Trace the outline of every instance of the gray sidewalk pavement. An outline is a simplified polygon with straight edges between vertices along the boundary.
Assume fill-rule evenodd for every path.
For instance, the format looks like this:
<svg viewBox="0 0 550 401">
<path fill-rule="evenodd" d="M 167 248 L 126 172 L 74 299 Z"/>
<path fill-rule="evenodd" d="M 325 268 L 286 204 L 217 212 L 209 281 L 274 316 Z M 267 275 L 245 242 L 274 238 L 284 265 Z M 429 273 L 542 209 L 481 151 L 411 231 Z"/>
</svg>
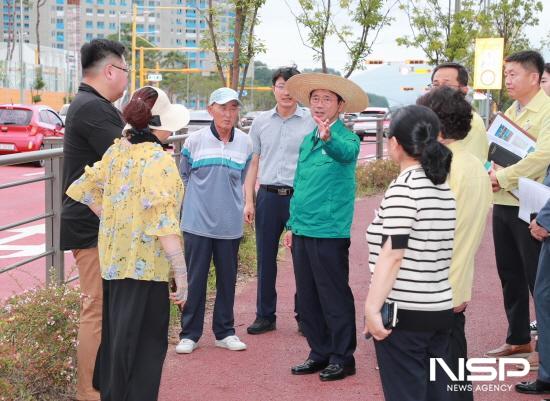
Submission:
<svg viewBox="0 0 550 401">
<path fill-rule="evenodd" d="M 318 375 L 296 376 L 290 375 L 290 366 L 301 362 L 307 357 L 308 349 L 305 339 L 298 334 L 293 312 L 295 284 L 289 255 L 283 255 L 277 282 L 278 298 L 277 330 L 261 335 L 253 336 L 246 334 L 246 327 L 255 319 L 256 281 L 252 280 L 240 287 L 235 304 L 235 321 L 237 334 L 248 346 L 247 351 L 233 352 L 216 348 L 211 328 L 211 312 L 207 314 L 204 333 L 197 350 L 190 355 L 177 355 L 171 343 L 164 367 L 160 396 L 160 401 L 234 401 L 301 400 L 383 401 L 383 396 L 372 341 L 365 341 L 361 333 L 363 305 L 367 292 L 369 280 L 367 244 L 365 238 L 365 230 L 372 219 L 381 197 L 357 200 L 352 231 L 352 243 L 350 253 L 350 281 L 355 298 L 357 314 L 358 346 L 356 353 L 357 375 L 335 382 L 320 382 Z M 499 345 L 504 341 L 506 333 L 506 321 L 503 306 L 501 287 L 496 270 L 490 220 L 489 216 L 485 235 L 476 259 L 476 269 L 473 299 L 467 311 L 467 333 L 470 357 L 481 357 L 486 351 Z M 474 397 L 478 401 L 513 401 L 542 400 L 542 396 L 527 396 L 516 393 L 512 387 L 519 379 L 509 379 L 501 383 L 497 381 L 480 383 Z M 524 380 L 536 378 L 535 373 L 530 373 Z"/>
</svg>

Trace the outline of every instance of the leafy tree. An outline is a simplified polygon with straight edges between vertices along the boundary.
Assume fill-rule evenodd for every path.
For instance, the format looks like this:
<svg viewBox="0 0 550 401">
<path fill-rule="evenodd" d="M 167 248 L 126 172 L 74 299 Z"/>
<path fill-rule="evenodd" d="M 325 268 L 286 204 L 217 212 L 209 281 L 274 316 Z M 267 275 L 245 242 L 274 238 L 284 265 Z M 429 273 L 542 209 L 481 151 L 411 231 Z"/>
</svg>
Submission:
<svg viewBox="0 0 550 401">
<path fill-rule="evenodd" d="M 518 51 L 530 48 L 531 44 L 525 33 L 525 28 L 535 26 L 539 24 L 539 20 L 538 15 L 543 11 L 543 5 L 541 1 L 527 0 L 500 0 L 491 3 L 486 12 L 480 15 L 480 23 L 482 27 L 481 34 L 485 36 L 492 36 L 504 38 L 504 55 L 506 56 Z"/>
<path fill-rule="evenodd" d="M 532 48 L 532 45 L 525 33 L 525 28 L 535 26 L 539 24 L 539 20 L 538 15 L 542 12 L 543 6 L 542 1 L 526 0 L 498 0 L 490 5 L 486 11 L 480 15 L 481 34 L 485 37 L 500 37 L 504 39 L 504 57 L 516 52 Z M 493 91 L 493 96 L 496 100 L 498 108 L 501 110 L 511 103 L 511 99 L 507 95 L 502 89 L 497 91 Z"/>
<path fill-rule="evenodd" d="M 160 86 L 165 90 L 170 98 L 173 98 L 177 92 L 181 92 L 184 79 L 184 74 L 180 72 L 165 72 L 162 74 L 163 78 Z M 188 57 L 183 53 L 175 51 L 170 51 L 162 55 L 161 63 L 163 68 L 178 69 L 188 68 Z"/>
<path fill-rule="evenodd" d="M 41 12 L 41 8 L 46 4 L 46 0 L 37 0 L 35 1 L 36 9 L 36 21 L 35 25 L 37 52 L 37 63 L 40 67 L 41 64 L 40 43 L 40 29 L 39 31 L 40 26 L 41 18 L 40 20 Z"/>
<path fill-rule="evenodd" d="M 258 11 L 264 4 L 266 0 L 231 0 L 223 4 L 214 5 L 213 0 L 208 0 L 208 6 L 205 17 L 206 23 L 208 27 L 207 34 L 200 42 L 202 47 L 213 52 L 218 76 L 223 85 L 227 83 L 226 70 L 229 69 L 230 85 L 233 89 L 238 89 L 239 83 L 241 94 L 244 87 L 249 65 L 254 56 L 265 51 L 264 45 L 254 34 L 254 29 L 259 22 Z M 229 30 L 223 31 L 220 27 L 220 15 L 222 10 L 231 10 L 234 15 L 234 21 Z M 227 43 L 229 48 L 221 47 Z"/>
<path fill-rule="evenodd" d="M 45 83 L 43 79 L 42 68 L 39 64 L 36 69 L 36 76 L 31 88 L 31 100 L 33 104 L 38 103 L 42 100 L 40 91 L 43 90 L 45 86 Z"/>
<path fill-rule="evenodd" d="M 272 86 L 272 77 L 274 70 L 269 68 L 266 64 L 260 61 L 254 61 L 254 81 L 256 85 L 261 86 Z"/>
<path fill-rule="evenodd" d="M 154 68 L 157 62 L 161 62 L 162 56 L 158 51 L 144 51 L 144 62 L 142 67 L 140 64 L 140 60 L 139 53 L 136 49 L 136 68 L 137 80 L 136 84 L 138 87 L 146 84 L 139 82 L 139 72 L 140 68 Z M 131 59 L 132 43 L 132 31 L 130 23 L 122 23 L 120 29 L 120 41 L 125 47 L 125 58 L 128 63 Z M 155 47 L 154 45 L 145 39 L 138 35 L 136 38 L 136 48 L 150 48 Z M 118 41 L 118 33 L 114 33 L 107 36 L 108 40 Z"/>
<path fill-rule="evenodd" d="M 394 1 L 384 10 L 385 4 L 390 2 L 379 0 L 298 0 L 301 10 L 299 14 L 294 14 L 302 43 L 313 51 L 315 60 L 321 62 L 321 71 L 328 73 L 326 45 L 332 36 L 336 36 L 338 41 L 347 49 L 347 62 L 343 76 L 347 78 L 357 69 L 361 69 L 365 66 L 363 62 L 371 52 L 381 28 L 390 22 L 389 12 L 398 1 Z M 353 25 L 339 25 L 334 17 L 342 11 L 348 14 Z M 301 34 L 300 26 L 304 27 L 307 33 L 306 38 Z M 360 32 L 357 36 L 356 32 Z"/>
<path fill-rule="evenodd" d="M 451 12 L 450 3 L 448 9 L 444 9 L 441 4 L 441 0 L 425 0 L 421 2 L 413 1 L 401 4 L 400 8 L 406 13 L 412 33 L 412 37 L 407 35 L 397 38 L 398 45 L 403 46 L 420 48 L 425 54 L 429 64 L 434 65 L 450 61 L 460 62 L 464 64 L 470 65 L 473 57 L 474 40 L 478 34 L 479 26 L 477 18 L 481 9 L 471 0 L 463 0 L 459 10 Z"/>
<path fill-rule="evenodd" d="M 307 73 L 325 72 L 321 68 L 305 68 L 302 72 Z M 325 73 L 341 76 L 342 75 L 341 72 L 335 69 L 331 68 L 327 68 L 326 70 Z"/>
</svg>

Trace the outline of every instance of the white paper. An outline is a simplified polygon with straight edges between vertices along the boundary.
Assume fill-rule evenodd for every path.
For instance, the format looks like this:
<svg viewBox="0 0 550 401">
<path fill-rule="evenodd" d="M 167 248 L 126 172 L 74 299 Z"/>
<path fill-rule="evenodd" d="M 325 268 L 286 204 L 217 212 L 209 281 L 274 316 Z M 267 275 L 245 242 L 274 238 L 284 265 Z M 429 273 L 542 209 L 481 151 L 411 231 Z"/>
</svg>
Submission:
<svg viewBox="0 0 550 401">
<path fill-rule="evenodd" d="M 530 179 L 521 177 L 519 180 L 519 200 L 520 204 L 518 217 L 529 224 L 530 222 L 530 215 L 533 213 L 538 213 L 545 205 L 550 198 L 550 187 Z"/>
<path fill-rule="evenodd" d="M 486 132 L 490 143 L 493 142 L 503 147 L 517 155 L 523 158 L 529 153 L 535 150 L 535 141 L 534 141 L 513 125 L 500 114 L 497 114 L 493 122 Z"/>
</svg>

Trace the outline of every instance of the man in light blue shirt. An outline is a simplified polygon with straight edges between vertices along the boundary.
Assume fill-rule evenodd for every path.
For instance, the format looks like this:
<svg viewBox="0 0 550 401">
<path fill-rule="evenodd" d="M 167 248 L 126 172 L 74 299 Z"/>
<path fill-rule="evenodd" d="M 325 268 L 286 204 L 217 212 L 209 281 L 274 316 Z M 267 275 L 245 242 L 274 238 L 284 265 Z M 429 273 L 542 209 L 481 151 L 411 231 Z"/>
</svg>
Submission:
<svg viewBox="0 0 550 401">
<path fill-rule="evenodd" d="M 277 271 L 277 254 L 281 234 L 289 217 L 289 205 L 293 190 L 293 185 L 299 150 L 304 137 L 314 129 L 315 124 L 308 109 L 299 106 L 284 87 L 288 79 L 300 72 L 294 67 L 284 67 L 277 70 L 272 77 L 273 91 L 277 103 L 274 108 L 259 115 L 254 121 L 250 130 L 250 135 L 253 145 L 253 156 L 245 184 L 246 201 L 244 214 L 246 223 L 252 223 L 255 219 L 258 274 L 256 319 L 246 331 L 250 334 L 260 334 L 276 329 L 276 311 L 277 295 L 275 286 Z M 254 207 L 254 198 L 256 182 L 259 177 L 260 187 L 257 194 L 256 204 Z"/>
</svg>

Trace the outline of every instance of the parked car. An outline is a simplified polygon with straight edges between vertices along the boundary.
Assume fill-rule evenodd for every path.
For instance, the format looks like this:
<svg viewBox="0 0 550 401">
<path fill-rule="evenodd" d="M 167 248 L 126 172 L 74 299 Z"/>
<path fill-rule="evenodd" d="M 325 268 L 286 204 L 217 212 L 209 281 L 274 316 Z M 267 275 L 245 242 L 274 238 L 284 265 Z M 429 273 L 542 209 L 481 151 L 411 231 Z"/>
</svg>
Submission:
<svg viewBox="0 0 550 401">
<path fill-rule="evenodd" d="M 202 128 L 206 126 L 210 126 L 210 125 L 213 120 L 212 116 L 208 112 L 207 110 L 190 110 L 190 121 L 188 125 L 188 132 L 192 132 Z"/>
<path fill-rule="evenodd" d="M 58 113 L 64 124 L 65 124 L 65 120 L 67 113 L 68 110 L 70 105 L 68 104 L 64 104 Z"/>
<path fill-rule="evenodd" d="M 389 108 L 383 107 L 370 107 L 359 113 L 348 113 L 348 118 L 353 122 L 352 129 L 359 137 L 362 141 L 366 136 L 376 136 L 377 124 L 377 120 L 382 119 L 383 129 L 384 134 L 388 132 L 391 119 L 391 112 Z M 355 114 L 354 116 L 350 116 L 349 114 Z"/>
<path fill-rule="evenodd" d="M 61 137 L 64 133 L 64 124 L 61 118 L 54 110 L 47 106 L 41 105 L 0 104 L 0 154 L 6 154 L 38 150 L 43 149 L 43 137 Z M 36 163 L 37 166 L 43 166 L 45 162 L 41 161 Z"/>
<path fill-rule="evenodd" d="M 251 126 L 253 121 L 258 115 L 262 113 L 262 111 L 251 111 L 249 112 L 248 112 L 241 118 L 240 123 L 242 128 L 246 128 Z"/>
</svg>

